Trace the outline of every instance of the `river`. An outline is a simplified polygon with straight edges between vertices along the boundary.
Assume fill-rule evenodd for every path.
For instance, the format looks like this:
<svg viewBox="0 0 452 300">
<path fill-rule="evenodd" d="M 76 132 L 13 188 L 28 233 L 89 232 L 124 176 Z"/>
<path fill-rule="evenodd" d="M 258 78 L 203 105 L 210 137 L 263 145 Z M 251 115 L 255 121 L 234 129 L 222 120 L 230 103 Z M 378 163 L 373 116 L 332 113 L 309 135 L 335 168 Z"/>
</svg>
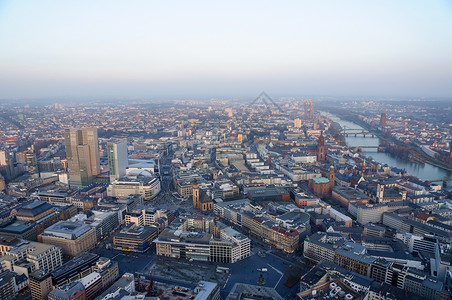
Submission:
<svg viewBox="0 0 452 300">
<path fill-rule="evenodd" d="M 437 180 L 445 178 L 452 178 L 452 172 L 445 170 L 429 164 L 428 163 L 422 164 L 401 159 L 394 156 L 389 153 L 383 152 L 377 152 L 377 149 L 363 149 L 362 154 L 369 158 L 371 158 L 378 162 L 402 169 L 405 169 L 409 174 L 417 177 L 424 181 L 429 180 Z M 351 147 L 358 146 L 376 146 L 380 145 L 380 141 L 378 137 L 365 136 L 367 137 L 359 136 L 356 137 L 350 133 L 349 136 L 345 138 L 347 145 Z M 332 114 L 325 112 L 320 113 L 337 123 L 342 127 L 346 126 L 347 128 L 356 129 L 363 129 L 362 127 L 354 123 L 342 119 Z M 450 180 L 449 183 L 448 189 L 452 189 L 452 183 Z M 436 182 L 437 184 L 441 184 L 441 182 Z"/>
</svg>

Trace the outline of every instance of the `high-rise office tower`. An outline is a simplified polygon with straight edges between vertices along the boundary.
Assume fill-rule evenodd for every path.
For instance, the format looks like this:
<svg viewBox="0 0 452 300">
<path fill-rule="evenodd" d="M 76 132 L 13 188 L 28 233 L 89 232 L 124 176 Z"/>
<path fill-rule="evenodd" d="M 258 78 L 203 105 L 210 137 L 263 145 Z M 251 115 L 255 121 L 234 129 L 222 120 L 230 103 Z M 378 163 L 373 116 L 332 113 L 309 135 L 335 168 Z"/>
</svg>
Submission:
<svg viewBox="0 0 452 300">
<path fill-rule="evenodd" d="M 86 186 L 92 183 L 94 177 L 100 173 L 100 162 L 98 144 L 97 128 L 87 128 L 77 129 L 73 128 L 71 129 L 66 129 L 64 133 L 66 151 L 66 155 L 68 163 L 69 183 L 72 186 Z"/>
<path fill-rule="evenodd" d="M 307 99 L 304 103 L 304 114 L 305 118 L 308 118 L 309 116 L 309 102 Z"/>
<path fill-rule="evenodd" d="M 28 168 L 28 172 L 30 173 L 34 173 L 38 172 L 36 156 L 33 144 L 31 147 L 29 147 L 26 153 L 26 161 Z"/>
<path fill-rule="evenodd" d="M 6 186 L 6 184 L 5 180 L 1 174 L 0 175 L 0 192 L 4 190 L 5 190 Z"/>
<path fill-rule="evenodd" d="M 382 113 L 380 119 L 380 125 L 381 127 L 385 127 L 387 122 L 387 120 L 386 113 Z"/>
<path fill-rule="evenodd" d="M 314 103 L 311 99 L 310 103 L 309 116 L 311 118 L 315 117 L 314 116 Z"/>
<path fill-rule="evenodd" d="M 126 175 L 126 169 L 128 165 L 128 160 L 127 143 L 124 141 L 120 141 L 116 142 L 107 142 L 107 152 L 109 167 L 110 177 L 110 181 L 113 181 L 122 177 Z"/>
<path fill-rule="evenodd" d="M 82 132 L 83 144 L 89 145 L 88 146 L 89 150 L 88 148 L 90 158 L 92 174 L 95 176 L 99 174 L 100 174 L 100 161 L 98 141 L 98 137 L 97 128 L 82 128 Z"/>
<path fill-rule="evenodd" d="M 9 154 L 5 151 L 0 151 L 0 165 L 7 165 L 8 155 Z"/>
<path fill-rule="evenodd" d="M 4 177 L 7 182 L 15 177 L 14 160 L 12 153 L 5 151 L 0 151 L 0 174 Z"/>
</svg>

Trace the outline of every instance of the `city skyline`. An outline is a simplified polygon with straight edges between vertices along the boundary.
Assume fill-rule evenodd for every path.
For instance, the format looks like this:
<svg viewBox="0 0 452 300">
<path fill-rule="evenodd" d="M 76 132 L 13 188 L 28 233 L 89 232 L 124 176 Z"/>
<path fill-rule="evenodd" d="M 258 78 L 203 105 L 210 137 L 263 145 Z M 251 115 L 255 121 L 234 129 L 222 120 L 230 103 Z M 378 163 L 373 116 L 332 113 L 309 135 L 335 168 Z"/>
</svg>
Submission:
<svg viewBox="0 0 452 300">
<path fill-rule="evenodd" d="M 444 0 L 430 1 L 295 0 L 279 1 L 152 1 L 146 0 L 42 1 L 0 0 L 0 300 L 142 299 L 217 300 L 271 299 L 278 300 L 400 300 L 452 300 L 452 57 L 452 2 Z"/>
<path fill-rule="evenodd" d="M 105 299 L 117 291 L 132 298 L 157 297 L 162 299 L 179 289 L 185 299 L 244 299 L 235 292 L 245 286 L 249 287 L 248 299 L 271 295 L 272 299 L 322 299 L 333 293 L 337 299 L 451 299 L 452 217 L 452 103 L 412 101 L 330 101 L 327 106 L 322 101 L 287 98 L 275 102 L 264 92 L 252 103 L 223 101 L 175 101 L 170 104 L 157 105 L 140 102 L 121 103 L 105 102 L 0 106 L 0 254 L 3 271 L 0 275 L 0 299 L 68 299 L 74 298 Z"/>
<path fill-rule="evenodd" d="M 221 5 L 203 1 L 165 3 L 137 2 L 133 5 L 109 1 L 70 3 L 6 1 L 0 4 L 0 44 L 3 50 L 0 56 L 0 99 L 77 98 L 145 98 L 252 97 L 263 90 L 276 97 L 281 96 L 325 95 L 338 96 L 451 97 L 452 54 L 452 5 L 446 1 L 425 2 L 413 1 L 367 3 L 358 1 L 312 3 L 289 1 L 282 4 L 274 2 L 230 2 Z"/>
</svg>

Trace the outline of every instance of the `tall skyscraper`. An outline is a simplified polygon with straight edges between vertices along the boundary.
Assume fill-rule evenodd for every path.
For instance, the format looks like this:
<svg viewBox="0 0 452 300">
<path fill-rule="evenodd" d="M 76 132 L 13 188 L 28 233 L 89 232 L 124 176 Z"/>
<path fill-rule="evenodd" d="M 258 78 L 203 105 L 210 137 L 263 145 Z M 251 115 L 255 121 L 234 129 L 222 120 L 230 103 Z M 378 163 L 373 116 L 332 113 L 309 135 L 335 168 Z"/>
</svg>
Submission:
<svg viewBox="0 0 452 300">
<path fill-rule="evenodd" d="M 305 118 L 309 118 L 309 102 L 307 99 L 304 103 L 304 114 Z"/>
<path fill-rule="evenodd" d="M 70 186 L 86 186 L 92 183 L 94 177 L 100 173 L 100 162 L 98 144 L 97 128 L 86 128 L 78 129 L 73 128 L 65 130 L 64 134 L 66 151 L 66 155 L 68 163 L 69 181 Z"/>
<path fill-rule="evenodd" d="M 449 157 L 451 160 L 452 162 L 452 142 L 450 142 Z"/>
<path fill-rule="evenodd" d="M 314 117 L 314 103 L 311 99 L 310 104 L 309 117 L 312 118 Z"/>
<path fill-rule="evenodd" d="M 386 113 L 382 113 L 380 119 L 380 125 L 381 127 L 385 127 L 387 122 L 387 120 Z"/>
<path fill-rule="evenodd" d="M 88 149 L 90 158 L 92 174 L 95 176 L 99 174 L 100 174 L 100 161 L 98 141 L 98 137 L 97 128 L 82 128 L 82 132 L 83 144 L 88 145 Z"/>
<path fill-rule="evenodd" d="M 126 169 L 128 165 L 128 160 L 127 143 L 124 141 L 119 141 L 115 142 L 107 142 L 107 152 L 109 167 L 110 177 L 110 181 L 113 181 L 122 177 L 126 175 Z"/>
<path fill-rule="evenodd" d="M 28 168 L 28 172 L 30 173 L 34 173 L 38 172 L 36 155 L 35 152 L 33 144 L 31 147 L 29 147 L 26 153 L 26 161 Z"/>
<path fill-rule="evenodd" d="M 8 157 L 8 153 L 5 151 L 0 151 L 0 165 L 5 165 L 9 164 L 7 163 Z"/>
<path fill-rule="evenodd" d="M 10 152 L 4 151 L 0 151 L 0 174 L 4 177 L 7 182 L 15 177 L 14 160 L 13 156 Z"/>
</svg>

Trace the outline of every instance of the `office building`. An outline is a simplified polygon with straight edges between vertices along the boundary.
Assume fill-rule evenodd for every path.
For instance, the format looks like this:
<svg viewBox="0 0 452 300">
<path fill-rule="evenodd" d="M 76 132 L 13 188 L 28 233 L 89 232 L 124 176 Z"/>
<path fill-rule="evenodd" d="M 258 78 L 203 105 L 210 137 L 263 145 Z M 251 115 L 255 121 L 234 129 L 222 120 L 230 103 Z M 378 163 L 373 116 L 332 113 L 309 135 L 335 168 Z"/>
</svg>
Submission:
<svg viewBox="0 0 452 300">
<path fill-rule="evenodd" d="M 128 225 L 132 223 L 138 226 L 154 226 L 158 227 L 162 229 L 168 225 L 168 216 L 171 212 L 168 210 L 161 210 L 146 206 L 142 205 L 138 205 L 134 208 L 129 210 L 125 215 L 125 225 Z"/>
<path fill-rule="evenodd" d="M 3 150 L 1 150 L 0 153 L 0 165 L 5 165 L 9 164 L 6 162 L 9 160 L 9 156 L 7 152 Z"/>
<path fill-rule="evenodd" d="M 408 201 L 395 201 L 393 202 L 384 203 L 368 204 L 362 205 L 357 202 L 351 202 L 349 205 L 348 210 L 351 214 L 357 218 L 357 222 L 361 224 L 372 223 L 381 223 L 383 216 L 385 213 L 394 211 L 401 208 L 406 208 L 410 205 Z"/>
<path fill-rule="evenodd" d="M 20 208 L 17 212 L 16 218 L 19 220 L 26 221 L 32 221 L 36 222 L 41 220 L 42 219 L 46 219 L 50 217 L 50 215 L 54 214 L 54 208 L 49 203 L 41 201 L 36 201 L 31 203 Z"/>
<path fill-rule="evenodd" d="M 100 174 L 100 162 L 98 145 L 97 128 L 87 128 L 77 129 L 71 128 L 73 129 L 66 129 L 64 135 L 66 151 L 66 155 L 68 162 L 69 184 L 76 187 L 87 186 L 93 182 L 94 177 Z"/>
<path fill-rule="evenodd" d="M 86 300 L 86 294 L 84 285 L 79 281 L 74 281 L 64 285 L 53 290 L 49 293 L 48 298 L 50 300 Z"/>
<path fill-rule="evenodd" d="M 396 233 L 395 237 L 403 242 L 408 248 L 409 252 L 421 252 L 435 254 L 435 247 L 438 242 L 438 238 L 432 235 L 420 234 L 414 234 L 407 232 L 402 233 Z"/>
<path fill-rule="evenodd" d="M 268 299 L 279 300 L 283 300 L 283 299 L 274 288 L 248 284 L 240 283 L 236 283 L 231 290 L 226 299 L 227 300 L 238 300 L 255 299 L 270 300 Z"/>
<path fill-rule="evenodd" d="M 7 221 L 0 225 L 0 235 L 5 236 L 18 238 L 28 240 L 36 240 L 37 235 L 36 226 L 36 222 L 30 222 L 18 220 L 14 221 Z"/>
<path fill-rule="evenodd" d="M 52 290 L 53 289 L 52 280 L 50 273 L 46 273 L 41 270 L 37 270 L 29 274 L 29 285 L 31 293 L 32 299 L 34 300 L 38 300 L 47 299 L 48 295 Z"/>
<path fill-rule="evenodd" d="M 370 271 L 371 262 L 375 261 L 375 258 L 367 254 L 366 248 L 360 245 L 356 244 L 352 242 L 345 242 L 341 247 L 336 250 L 334 258 L 334 262 L 339 266 L 355 272 L 365 276 L 367 276 Z"/>
<path fill-rule="evenodd" d="M 4 191 L 6 188 L 6 182 L 4 177 L 0 174 L 0 192 Z"/>
<path fill-rule="evenodd" d="M 52 225 L 58 221 L 59 217 L 57 213 L 52 205 L 46 202 L 40 201 L 36 201 L 24 206 L 18 210 L 16 216 L 17 220 L 28 222 L 32 222 L 36 223 L 35 228 L 38 235 L 47 227 Z"/>
<path fill-rule="evenodd" d="M 294 127 L 297 128 L 301 128 L 302 124 L 302 123 L 301 119 L 297 118 L 294 120 Z"/>
<path fill-rule="evenodd" d="M 14 178 L 16 174 L 14 166 L 14 159 L 10 152 L 4 151 L 0 151 L 0 175 L 4 176 L 5 181 L 9 181 Z"/>
<path fill-rule="evenodd" d="M 111 284 L 117 280 L 119 276 L 119 273 L 118 262 L 109 259 L 101 256 L 93 267 L 94 271 L 100 274 L 102 280 L 102 284 L 103 288 L 104 289 L 108 288 Z"/>
<path fill-rule="evenodd" d="M 36 155 L 35 152 L 33 144 L 31 147 L 29 147 L 25 155 L 26 157 L 26 161 L 29 173 L 36 173 L 38 172 Z"/>
<path fill-rule="evenodd" d="M 96 272 L 93 272 L 80 279 L 80 283 L 82 283 L 85 289 L 86 298 L 87 300 L 91 300 L 95 298 L 96 296 L 100 294 L 103 288 L 102 281 L 100 274 Z"/>
<path fill-rule="evenodd" d="M 160 192 L 161 188 L 161 184 L 159 179 L 155 177 L 145 177 L 141 176 L 134 178 L 126 177 L 116 180 L 109 185 L 107 189 L 107 195 L 111 197 L 123 198 L 127 198 L 132 195 L 141 195 L 143 200 L 151 200 Z"/>
<path fill-rule="evenodd" d="M 151 227 L 147 226 L 139 227 L 133 224 L 126 227 L 119 232 L 114 235 L 113 242 L 114 246 L 124 251 L 129 251 L 141 253 L 148 251 L 151 246 L 153 240 L 157 237 L 158 233 L 158 229 L 155 227 Z"/>
<path fill-rule="evenodd" d="M 44 244 L 42 243 L 19 240 L 15 245 L 10 247 L 2 255 L 10 256 L 12 260 L 12 263 L 10 271 L 13 271 L 14 265 L 17 262 L 24 259 L 32 265 L 32 271 L 37 270 L 41 270 L 46 273 L 51 271 L 61 266 L 63 261 L 62 252 L 61 248 L 56 246 Z"/>
<path fill-rule="evenodd" d="M 75 257 L 94 248 L 97 242 L 95 229 L 89 225 L 79 222 L 61 221 L 44 230 L 44 232 L 39 236 L 43 243 L 54 245 L 61 247 L 64 255 Z"/>
<path fill-rule="evenodd" d="M 232 263 L 250 256 L 251 240 L 244 235 L 238 232 L 231 227 L 226 226 L 226 227 L 220 229 L 220 238 L 231 242 L 239 246 L 233 248 L 234 251 L 231 257 L 231 261 Z"/>
<path fill-rule="evenodd" d="M 175 230 L 167 228 L 161 233 L 155 241 L 157 255 L 177 258 L 226 263 L 233 263 L 250 256 L 250 239 L 241 234 L 229 227 L 223 226 L 219 231 L 220 238 L 216 238 L 212 233 L 202 232 L 197 227 L 198 231 L 187 231 L 180 228 Z M 205 225 L 210 226 L 210 231 L 215 226 L 207 222 Z"/>
<path fill-rule="evenodd" d="M 97 262 L 98 262 L 99 258 L 98 254 L 88 253 L 89 252 L 81 254 L 77 257 L 72 259 L 65 263 L 60 267 L 51 272 L 52 282 L 53 286 L 57 287 L 63 285 L 67 283 L 81 278 L 93 272 Z"/>
<path fill-rule="evenodd" d="M 67 204 L 71 202 L 71 199 L 69 195 L 66 191 L 52 190 L 48 190 L 46 191 L 42 191 L 38 192 L 38 196 L 41 201 L 43 201 L 51 203 L 63 204 Z"/>
<path fill-rule="evenodd" d="M 157 255 L 185 259 L 191 259 L 199 261 L 210 261 L 210 242 L 212 238 L 212 234 L 200 232 L 188 233 L 184 233 L 170 229 L 165 229 L 155 241 L 156 247 Z M 223 249 L 221 250 L 215 251 L 216 254 L 227 253 L 227 249 Z M 224 245 L 216 244 L 217 247 L 226 246 Z"/>
<path fill-rule="evenodd" d="M 69 220 L 70 221 L 78 222 L 82 222 L 89 225 L 95 229 L 97 241 L 99 242 L 105 238 L 120 225 L 118 218 L 117 212 L 103 212 L 94 210 L 87 213 L 79 213 Z"/>
<path fill-rule="evenodd" d="M 200 281 L 196 287 L 195 286 L 194 293 L 195 295 L 194 300 L 220 300 L 220 288 L 218 284 L 213 282 L 201 281 Z"/>
<path fill-rule="evenodd" d="M 386 113 L 382 113 L 380 119 L 380 125 L 381 127 L 385 127 L 387 124 L 387 118 Z"/>
<path fill-rule="evenodd" d="M 324 233 L 318 232 L 308 237 L 304 241 L 303 256 L 309 260 L 315 263 L 319 263 L 321 261 L 334 262 L 335 253 L 338 248 L 343 245 L 345 241 L 343 237 L 339 234 L 335 233 Z"/>
<path fill-rule="evenodd" d="M 263 214 L 256 214 L 251 211 L 250 201 L 248 199 L 244 200 L 237 200 L 233 201 L 216 203 L 214 206 L 214 211 L 216 215 L 238 225 L 245 227 L 251 233 L 267 243 L 287 252 L 292 253 L 298 248 L 299 244 L 300 232 L 297 230 L 290 227 L 286 228 L 275 221 L 272 221 L 271 218 Z"/>
<path fill-rule="evenodd" d="M 14 299 L 15 297 L 15 291 L 14 287 L 15 285 L 15 281 L 14 276 L 15 278 L 15 273 L 11 272 L 4 272 L 0 274 L 0 299 L 5 300 Z"/>
<path fill-rule="evenodd" d="M 135 282 L 134 275 L 130 273 L 124 273 L 120 279 L 113 283 L 111 287 L 110 287 L 100 295 L 97 299 L 102 300 L 110 300 L 112 299 L 112 295 L 119 298 L 120 297 L 126 297 L 134 294 L 135 292 Z M 136 299 L 135 296 L 131 296 L 131 299 Z"/>
<path fill-rule="evenodd" d="M 342 206 L 348 208 L 349 204 L 352 203 L 357 203 L 363 205 L 368 204 L 370 200 L 368 196 L 361 192 L 357 190 L 350 187 L 342 186 L 337 186 L 333 188 L 332 193 L 332 198 Z"/>
<path fill-rule="evenodd" d="M 127 142 L 123 141 L 119 141 L 115 142 L 107 142 L 107 152 L 109 167 L 110 181 L 112 182 L 126 175 L 126 169 L 128 165 L 128 161 Z"/>
<path fill-rule="evenodd" d="M 363 234 L 364 236 L 375 237 L 384 237 L 385 235 L 386 230 L 385 227 L 379 226 L 372 223 L 367 223 L 362 227 L 364 227 Z"/>
</svg>

